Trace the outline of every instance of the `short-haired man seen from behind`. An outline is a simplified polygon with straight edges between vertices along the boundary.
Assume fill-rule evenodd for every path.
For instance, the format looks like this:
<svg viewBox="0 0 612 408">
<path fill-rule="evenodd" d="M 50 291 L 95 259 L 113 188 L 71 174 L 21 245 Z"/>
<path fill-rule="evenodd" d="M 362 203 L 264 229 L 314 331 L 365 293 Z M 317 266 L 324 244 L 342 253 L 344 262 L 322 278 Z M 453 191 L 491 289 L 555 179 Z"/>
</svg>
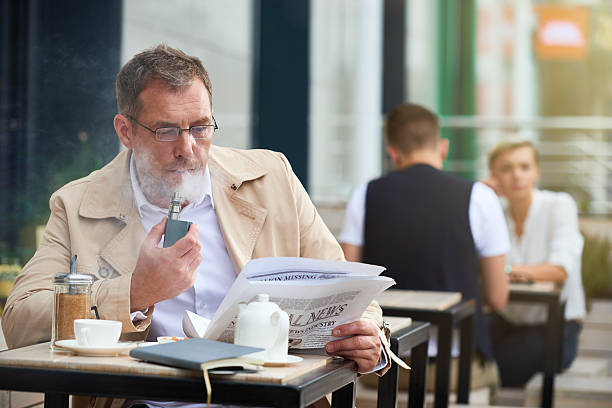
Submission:
<svg viewBox="0 0 612 408">
<path fill-rule="evenodd" d="M 382 274 L 395 278 L 398 289 L 460 291 L 465 299 L 475 298 L 477 302 L 474 337 L 478 357 L 472 367 L 472 387 L 496 386 L 497 377 L 489 335 L 482 313 L 482 303 L 500 311 L 505 305 L 508 297 L 508 280 L 504 273 L 505 255 L 510 248 L 507 230 L 501 208 L 494 192 L 482 183 L 467 181 L 441 170 L 449 145 L 448 140 L 441 139 L 437 116 L 423 107 L 411 103 L 397 106 L 389 115 L 386 122 L 387 150 L 396 171 L 364 184 L 354 192 L 348 205 L 340 240 L 347 260 L 383 265 L 388 269 Z M 456 379 L 451 377 L 451 386 L 456 387 Z"/>
<path fill-rule="evenodd" d="M 141 340 L 162 335 L 182 336 L 181 318 L 185 309 L 211 319 L 239 272 L 250 259 L 271 256 L 309 257 L 330 260 L 343 260 L 341 248 L 322 221 L 307 194 L 282 154 L 263 150 L 242 150 L 210 146 L 217 125 L 213 115 L 211 82 L 200 60 L 168 46 L 161 45 L 137 54 L 120 71 L 117 78 L 118 113 L 113 120 L 116 133 L 126 149 L 106 166 L 59 189 L 50 199 L 51 214 L 39 249 L 17 278 L 4 310 L 2 325 L 9 347 L 13 348 L 50 340 L 53 274 L 68 270 L 70 256 L 78 254 L 78 272 L 94 275 L 91 301 L 102 319 L 120 320 L 123 324 L 123 339 Z M 327 344 L 327 352 L 355 360 L 361 373 L 388 367 L 381 355 L 382 313 L 374 301 L 359 321 L 340 326 L 332 334 L 348 337 Z M 174 191 L 180 191 L 186 200 L 181 210 L 181 219 L 194 222 L 186 235 L 168 249 L 158 247 L 165 225 L 168 205 Z M 100 398 L 95 406 L 102 406 L 106 403 Z"/>
</svg>

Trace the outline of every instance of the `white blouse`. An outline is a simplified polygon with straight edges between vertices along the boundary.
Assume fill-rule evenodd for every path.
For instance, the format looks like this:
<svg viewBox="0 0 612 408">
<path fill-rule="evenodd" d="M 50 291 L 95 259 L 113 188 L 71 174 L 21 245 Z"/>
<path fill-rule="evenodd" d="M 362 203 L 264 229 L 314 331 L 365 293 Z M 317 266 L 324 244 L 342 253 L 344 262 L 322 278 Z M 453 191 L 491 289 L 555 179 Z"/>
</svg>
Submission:
<svg viewBox="0 0 612 408">
<path fill-rule="evenodd" d="M 581 276 L 581 258 L 583 246 L 583 238 L 579 231 L 577 210 L 574 200 L 566 193 L 541 190 L 536 189 L 533 193 L 533 199 L 526 218 L 522 237 L 517 237 L 513 220 L 506 200 L 501 200 L 510 235 L 511 249 L 507 256 L 507 263 L 514 265 L 547 263 L 563 267 L 567 273 L 567 278 L 562 289 L 561 298 L 566 300 L 565 320 L 580 319 L 585 316 L 585 299 Z M 517 324 L 535 324 L 544 322 L 546 317 L 546 310 L 544 306 L 509 303 L 502 313 L 509 320 Z"/>
</svg>

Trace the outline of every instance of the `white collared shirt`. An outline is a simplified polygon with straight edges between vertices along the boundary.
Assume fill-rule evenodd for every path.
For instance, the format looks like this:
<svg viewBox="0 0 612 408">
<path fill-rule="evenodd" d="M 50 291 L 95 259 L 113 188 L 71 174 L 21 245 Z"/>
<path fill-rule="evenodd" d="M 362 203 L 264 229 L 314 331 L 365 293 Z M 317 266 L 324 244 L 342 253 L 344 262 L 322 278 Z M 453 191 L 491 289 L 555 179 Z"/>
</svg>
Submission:
<svg viewBox="0 0 612 408">
<path fill-rule="evenodd" d="M 196 203 L 190 203 L 180 211 L 180 219 L 198 224 L 200 242 L 202 243 L 202 261 L 197 269 L 195 283 L 192 287 L 174 298 L 165 300 L 156 304 L 148 339 L 154 341 L 159 336 L 184 336 L 182 325 L 182 318 L 184 311 L 188 310 L 206 318 L 211 319 L 226 294 L 236 278 L 236 272 L 233 267 L 219 226 L 214 206 L 209 168 L 205 166 L 203 194 Z M 143 193 L 137 180 L 133 157 L 130 164 L 130 174 L 136 207 L 146 234 L 168 214 L 168 209 L 162 209 L 148 202 Z"/>
<path fill-rule="evenodd" d="M 181 337 L 185 335 L 182 328 L 182 318 L 184 311 L 188 310 L 206 318 L 211 319 L 236 278 L 236 272 L 233 267 L 217 219 L 212 192 L 209 168 L 206 165 L 205 172 L 203 194 L 196 203 L 190 203 L 180 211 L 180 220 L 190 221 L 198 225 L 199 233 L 199 239 L 202 245 L 202 261 L 196 270 L 196 279 L 193 286 L 176 297 L 156 303 L 150 330 L 147 339 L 155 342 L 158 336 L 174 336 Z M 168 209 L 162 209 L 148 202 L 137 181 L 133 156 L 130 162 L 130 175 L 135 203 L 144 229 L 146 234 L 168 214 Z M 131 403 L 142 403 L 155 407 L 201 407 L 201 404 L 191 404 L 163 401 L 132 401 Z M 132 315 L 133 319 L 145 318 L 142 313 L 138 312 Z"/>
<path fill-rule="evenodd" d="M 566 300 L 565 318 L 569 320 L 574 319 L 582 319 L 585 315 L 585 299 L 581 276 L 581 258 L 583 246 L 583 238 L 579 230 L 577 208 L 571 196 L 565 193 L 534 189 L 532 200 L 524 225 L 522 237 L 516 235 L 514 223 L 506 200 L 501 200 L 510 233 L 512 247 L 507 257 L 507 263 L 519 265 L 547 263 L 562 266 L 568 275 L 561 293 L 561 298 Z M 502 313 L 509 320 L 517 324 L 530 324 L 543 323 L 546 319 L 546 311 L 543 305 L 532 305 L 508 304 Z"/>
</svg>

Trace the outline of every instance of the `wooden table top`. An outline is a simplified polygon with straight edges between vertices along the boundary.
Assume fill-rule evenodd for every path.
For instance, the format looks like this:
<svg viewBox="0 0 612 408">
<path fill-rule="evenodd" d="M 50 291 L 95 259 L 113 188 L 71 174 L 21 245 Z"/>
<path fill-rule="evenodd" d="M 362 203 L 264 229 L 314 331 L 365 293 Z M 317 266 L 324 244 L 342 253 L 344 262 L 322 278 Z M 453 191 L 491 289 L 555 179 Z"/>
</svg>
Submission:
<svg viewBox="0 0 612 408">
<path fill-rule="evenodd" d="M 14 366 L 34 368 L 50 368 L 139 375 L 149 375 L 175 377 L 202 377 L 201 372 L 148 363 L 131 357 L 127 353 L 114 357 L 97 357 L 81 356 L 69 351 L 54 351 L 49 348 L 50 343 L 46 342 L 17 349 L 0 352 L 0 366 Z M 244 374 L 224 375 L 220 378 L 248 382 L 285 383 L 324 366 L 334 358 L 329 356 L 313 355 L 300 355 L 304 361 L 285 367 L 264 367 L 256 373 Z"/>
<path fill-rule="evenodd" d="M 536 282 L 532 283 L 510 283 L 510 291 L 517 291 L 538 292 L 553 292 L 558 290 L 554 282 Z"/>
<path fill-rule="evenodd" d="M 412 319 L 408 317 L 387 316 L 383 316 L 383 319 L 389 323 L 391 332 L 392 333 L 396 331 L 400 330 L 409 326 L 412 324 Z"/>
<path fill-rule="evenodd" d="M 376 299 L 382 307 L 403 307 L 415 309 L 434 310 L 443 310 L 455 305 L 461 301 L 462 297 L 461 293 L 457 292 L 429 291 L 421 291 L 394 289 L 388 289 L 380 294 Z"/>
</svg>

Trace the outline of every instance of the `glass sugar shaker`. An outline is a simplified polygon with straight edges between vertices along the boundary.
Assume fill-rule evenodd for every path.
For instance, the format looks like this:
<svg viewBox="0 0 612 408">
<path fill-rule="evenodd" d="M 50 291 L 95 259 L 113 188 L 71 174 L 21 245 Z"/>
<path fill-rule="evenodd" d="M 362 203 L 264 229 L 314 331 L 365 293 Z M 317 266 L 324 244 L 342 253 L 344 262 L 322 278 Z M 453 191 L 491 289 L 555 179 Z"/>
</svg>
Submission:
<svg viewBox="0 0 612 408">
<path fill-rule="evenodd" d="M 71 261 L 70 272 L 66 273 L 59 273 L 55 275 L 53 280 L 54 294 L 54 305 L 52 319 L 52 329 L 51 348 L 57 350 L 56 341 L 60 340 L 75 339 L 73 324 L 75 319 L 86 319 L 91 317 L 91 309 L 90 300 L 93 277 L 90 275 L 76 273 L 76 254 Z"/>
</svg>

